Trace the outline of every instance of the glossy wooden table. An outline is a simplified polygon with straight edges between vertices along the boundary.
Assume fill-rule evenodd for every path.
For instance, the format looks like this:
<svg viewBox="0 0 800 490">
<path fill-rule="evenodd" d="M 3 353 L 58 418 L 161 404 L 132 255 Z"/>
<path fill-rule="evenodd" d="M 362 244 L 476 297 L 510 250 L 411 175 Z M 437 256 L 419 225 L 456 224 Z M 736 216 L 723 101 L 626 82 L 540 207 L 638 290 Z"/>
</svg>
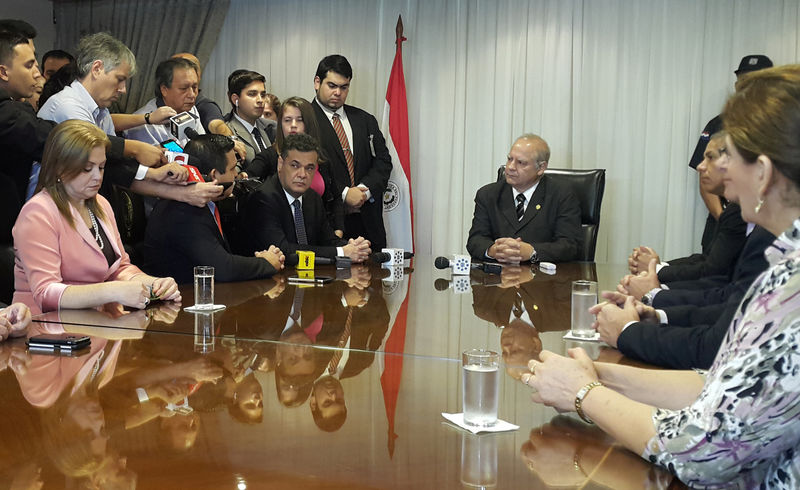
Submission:
<svg viewBox="0 0 800 490">
<path fill-rule="evenodd" d="M 668 474 L 616 445 L 600 430 L 529 401 L 530 389 L 515 379 L 526 360 L 544 348 L 560 352 L 573 345 L 560 339 L 569 322 L 570 282 L 579 278 L 599 279 L 601 288 L 613 286 L 624 268 L 589 264 L 562 264 L 554 276 L 526 268 L 506 271 L 502 279 L 475 272 L 468 281 L 450 282 L 449 272 L 432 269 L 432 258 L 416 258 L 411 273 L 391 281 L 387 270 L 359 267 L 338 274 L 351 277 L 322 287 L 298 288 L 278 280 L 216 285 L 216 301 L 228 307 L 213 315 L 195 315 L 165 304 L 131 314 L 110 306 L 103 311 L 77 311 L 46 314 L 32 324 L 32 334 L 65 330 L 92 335 L 92 350 L 77 357 L 30 355 L 21 340 L 0 344 L 0 373 L 3 435 L 0 482 L 44 482 L 44 488 L 120 487 L 125 488 L 440 488 L 655 488 L 680 487 Z M 460 352 L 473 347 L 502 351 L 507 374 L 500 386 L 500 418 L 521 426 L 517 431 L 474 436 L 448 424 L 440 413 L 461 411 Z M 613 357 L 616 351 L 602 350 L 595 344 L 585 344 L 591 355 Z M 181 288 L 187 306 L 192 303 L 191 284 Z M 135 388 L 144 388 L 150 400 L 140 401 Z M 317 274 L 337 274 L 334 269 L 317 269 Z M 300 310 L 299 323 L 290 314 Z"/>
</svg>

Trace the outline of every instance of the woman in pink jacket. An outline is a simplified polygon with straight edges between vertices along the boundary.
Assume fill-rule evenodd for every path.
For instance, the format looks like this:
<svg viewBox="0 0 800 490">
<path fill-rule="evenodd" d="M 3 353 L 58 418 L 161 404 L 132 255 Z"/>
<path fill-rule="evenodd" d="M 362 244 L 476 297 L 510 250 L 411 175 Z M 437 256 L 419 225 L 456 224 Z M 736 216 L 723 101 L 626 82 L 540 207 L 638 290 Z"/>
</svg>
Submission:
<svg viewBox="0 0 800 490">
<path fill-rule="evenodd" d="M 36 312 L 68 308 L 88 308 L 111 302 L 118 302 L 128 307 L 143 308 L 153 299 L 180 301 L 181 297 L 174 279 L 150 277 L 131 263 L 123 247 L 110 204 L 98 192 L 102 183 L 109 139 L 99 128 L 87 122 L 68 120 L 55 127 L 46 141 L 37 192 L 23 207 L 13 229 L 16 258 L 14 301 L 24 302 Z"/>
</svg>

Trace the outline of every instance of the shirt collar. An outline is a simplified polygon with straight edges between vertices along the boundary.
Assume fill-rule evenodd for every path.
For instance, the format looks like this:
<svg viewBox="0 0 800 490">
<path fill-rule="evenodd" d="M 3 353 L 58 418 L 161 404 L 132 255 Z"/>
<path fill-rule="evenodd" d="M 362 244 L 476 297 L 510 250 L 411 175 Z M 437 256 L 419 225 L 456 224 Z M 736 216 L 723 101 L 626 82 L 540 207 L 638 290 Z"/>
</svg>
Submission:
<svg viewBox="0 0 800 490">
<path fill-rule="evenodd" d="M 255 127 L 243 119 L 235 112 L 233 112 L 233 116 L 244 126 L 248 133 L 252 134 L 253 130 Z"/>
<path fill-rule="evenodd" d="M 79 80 L 74 80 L 70 86 L 71 89 L 75 90 L 76 94 L 81 101 L 82 104 L 89 108 L 96 123 L 110 111 L 106 108 L 101 109 L 86 88 Z"/>
<path fill-rule="evenodd" d="M 526 201 L 526 203 L 530 202 L 532 195 L 535 191 L 541 181 L 541 178 L 535 182 L 530 188 L 525 191 L 521 193 L 512 187 L 512 191 L 514 200 L 515 200 L 519 194 L 524 194 Z"/>
<path fill-rule="evenodd" d="M 285 195 L 290 206 L 290 208 L 295 200 L 299 200 L 302 208 L 302 195 L 298 198 L 296 198 L 290 194 L 282 187 L 281 187 Z"/>
<path fill-rule="evenodd" d="M 334 113 L 339 115 L 340 119 L 346 119 L 346 114 L 344 110 L 344 105 L 335 111 L 332 110 L 328 107 L 324 105 L 318 100 L 316 96 L 315 96 L 314 100 L 325 113 L 328 119 L 332 119 Z"/>
</svg>

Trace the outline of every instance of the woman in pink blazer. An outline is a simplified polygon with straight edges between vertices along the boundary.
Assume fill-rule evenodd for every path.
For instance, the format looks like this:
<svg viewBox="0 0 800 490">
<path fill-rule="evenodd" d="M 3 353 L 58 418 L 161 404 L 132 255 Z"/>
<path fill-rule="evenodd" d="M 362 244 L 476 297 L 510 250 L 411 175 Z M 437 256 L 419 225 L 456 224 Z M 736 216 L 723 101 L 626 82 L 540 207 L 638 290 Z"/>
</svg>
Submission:
<svg viewBox="0 0 800 490">
<path fill-rule="evenodd" d="M 121 241 L 112 209 L 107 200 L 98 194 L 102 182 L 109 140 L 102 130 L 87 122 L 68 120 L 56 126 L 49 136 L 45 146 L 37 192 L 23 207 L 13 229 L 16 258 L 14 302 L 21 301 L 37 312 L 68 308 L 87 308 L 117 301 L 127 307 L 144 308 L 152 298 L 180 302 L 181 297 L 174 279 L 150 277 L 131 263 Z"/>
</svg>

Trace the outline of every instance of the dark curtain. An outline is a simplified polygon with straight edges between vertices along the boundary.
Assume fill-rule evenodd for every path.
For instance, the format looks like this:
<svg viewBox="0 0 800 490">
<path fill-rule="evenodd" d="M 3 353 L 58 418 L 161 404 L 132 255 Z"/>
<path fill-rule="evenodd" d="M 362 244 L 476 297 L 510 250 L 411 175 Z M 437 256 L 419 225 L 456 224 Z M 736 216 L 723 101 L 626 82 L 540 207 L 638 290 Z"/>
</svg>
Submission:
<svg viewBox="0 0 800 490">
<path fill-rule="evenodd" d="M 74 53 L 78 41 L 83 35 L 104 31 L 116 37 L 126 44 L 136 56 L 137 72 L 128 83 L 128 95 L 118 102 L 119 112 L 133 112 L 154 96 L 154 75 L 157 64 L 177 52 L 193 52 L 205 66 L 216 43 L 230 5 L 230 0 L 54 0 L 54 14 L 56 25 L 56 47 Z"/>
</svg>

